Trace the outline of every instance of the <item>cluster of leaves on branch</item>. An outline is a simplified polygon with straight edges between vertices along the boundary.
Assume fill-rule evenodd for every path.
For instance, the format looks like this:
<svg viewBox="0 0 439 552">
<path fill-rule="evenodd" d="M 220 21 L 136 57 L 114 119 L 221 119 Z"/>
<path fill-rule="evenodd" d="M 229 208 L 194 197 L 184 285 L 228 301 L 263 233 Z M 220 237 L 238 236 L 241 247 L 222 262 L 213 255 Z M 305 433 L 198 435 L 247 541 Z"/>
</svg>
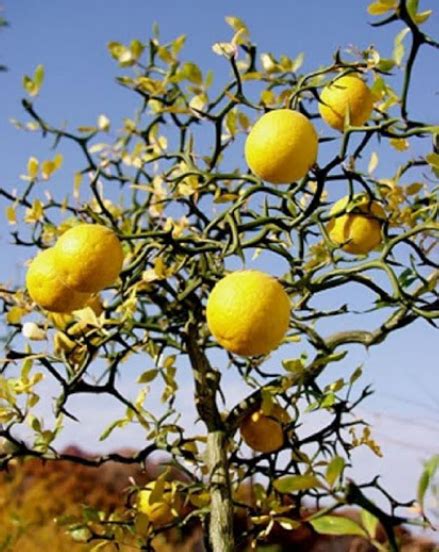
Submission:
<svg viewBox="0 0 439 552">
<path fill-rule="evenodd" d="M 396 549 L 393 527 L 403 521 L 399 502 L 387 494 L 377 479 L 356 485 L 345 478 L 353 449 L 364 444 L 377 454 L 381 451 L 364 421 L 355 417 L 356 406 L 371 392 L 355 390 L 361 369 L 324 386 L 318 379 L 326 367 L 347 357 L 351 343 L 369 347 L 382 342 L 390 333 L 419 319 L 433 326 L 439 310 L 436 287 L 438 272 L 432 254 L 437 211 L 434 182 L 439 175 L 439 153 L 434 149 L 439 127 L 410 118 L 410 86 L 413 68 L 420 46 L 439 48 L 439 44 L 419 27 L 428 16 L 417 13 L 416 2 L 378 2 L 369 13 L 389 13 L 378 25 L 399 25 L 393 56 L 385 57 L 373 47 L 360 51 L 336 52 L 331 63 L 302 74 L 303 56 L 258 54 L 244 23 L 233 16 L 226 20 L 235 32 L 232 41 L 215 44 L 214 49 L 230 67 L 231 77 L 223 87 L 193 62 L 180 59 L 185 37 L 161 43 L 157 28 L 149 42 L 109 43 L 109 51 L 123 73 L 116 81 L 139 98 L 139 108 L 112 139 L 110 119 L 102 114 L 95 125 L 71 130 L 49 123 L 31 100 L 22 100 L 29 120 L 14 124 L 51 140 L 56 149 L 71 141 L 83 153 L 84 163 L 73 176 L 73 192 L 59 198 L 55 182 L 63 160 L 60 153 L 45 161 L 31 157 L 23 181 L 15 191 L 1 187 L 0 194 L 9 201 L 6 211 L 15 245 L 34 249 L 51 247 L 59 236 L 78 221 L 95 222 L 113 228 L 125 247 L 125 265 L 117 285 L 103 293 L 104 309 L 98 315 L 91 307 L 66 316 L 37 311 L 23 288 L 1 288 L 4 318 L 9 328 L 0 373 L 0 434 L 6 442 L 1 459 L 4 468 L 14 457 L 63 458 L 54 445 L 66 417 L 76 420 L 68 401 L 76 395 L 110 394 L 125 407 L 125 415 L 106 428 L 101 439 L 133 422 L 143 427 L 147 446 L 132 456 L 115 455 L 96 460 L 96 464 L 110 460 L 141 464 L 155 450 L 166 451 L 174 464 L 191 477 L 179 490 L 192 507 L 188 516 L 208 523 L 209 505 L 206 496 L 205 436 L 192 435 L 180 424 L 174 401 L 189 373 L 183 361 L 188 356 L 193 369 L 198 412 L 209 431 L 221 427 L 228 435 L 228 465 L 234 493 L 247 478 L 258 477 L 254 501 L 244 506 L 250 521 L 241 542 L 263 541 L 277 525 L 293 531 L 303 523 L 303 504 L 319 506 L 330 498 L 331 506 L 309 520 L 317 532 L 350 531 L 336 524 L 330 512 L 348 503 L 362 507 L 368 521 L 349 529 L 373 540 L 372 528 L 378 519 L 386 530 L 391 548 Z M 362 127 L 348 127 L 342 135 L 319 126 L 320 155 L 316 165 L 302 181 L 279 187 L 263 183 L 241 165 L 243 139 L 258 116 L 273 108 L 292 107 L 320 125 L 317 109 L 321 89 L 339 75 L 355 71 L 369 80 L 377 102 L 371 120 Z M 204 309 L 209 292 L 231 263 L 250 266 L 255 258 L 276 260 L 283 286 L 293 301 L 293 314 L 284 347 L 292 357 L 274 365 L 265 359 L 210 354 L 219 348 L 206 328 Z M 381 249 L 367 257 L 351 257 L 329 239 L 326 226 L 331 217 L 329 196 L 335 188 L 341 196 L 364 192 L 383 206 L 387 214 Z M 247 456 L 236 432 L 243 417 L 256 408 L 267 408 L 275 400 L 291 413 L 283 449 L 276 453 Z M 369 305 L 362 312 L 375 312 L 380 321 L 374 330 L 353 329 L 327 334 L 328 321 L 354 313 L 347 303 L 324 311 L 318 302 L 327 290 L 345 290 L 350 283 Z M 147 551 L 151 539 L 163 530 L 147 523 L 130 507 L 119 520 L 101 524 L 105 530 L 91 536 L 97 547 L 137 535 L 138 545 Z M 132 401 L 118 384 L 118 375 L 132 355 L 149 358 L 152 368 L 140 375 L 138 397 Z M 42 378 L 51 378 L 60 386 L 54 405 L 56 421 L 49 428 L 32 413 L 40 398 L 37 387 Z M 248 387 L 248 394 L 224 413 L 221 377 L 225 369 L 236 371 Z M 379 158 L 373 148 L 393 151 L 400 161 L 394 174 L 375 176 Z M 147 407 L 150 386 L 160 384 L 166 412 L 158 416 Z M 300 429 L 310 412 L 322 412 L 323 426 L 307 435 Z M 45 73 L 40 69 L 23 83 L 30 96 L 38 95 Z M 371 487 L 387 500 L 387 509 L 377 508 L 365 495 Z M 24 442 L 17 431 L 22 424 L 32 427 L 34 442 Z M 393 72 L 402 72 L 401 91 L 390 85 Z M 413 157 L 410 145 L 416 140 L 425 154 Z M 410 39 L 407 55 L 404 45 Z"/>
</svg>

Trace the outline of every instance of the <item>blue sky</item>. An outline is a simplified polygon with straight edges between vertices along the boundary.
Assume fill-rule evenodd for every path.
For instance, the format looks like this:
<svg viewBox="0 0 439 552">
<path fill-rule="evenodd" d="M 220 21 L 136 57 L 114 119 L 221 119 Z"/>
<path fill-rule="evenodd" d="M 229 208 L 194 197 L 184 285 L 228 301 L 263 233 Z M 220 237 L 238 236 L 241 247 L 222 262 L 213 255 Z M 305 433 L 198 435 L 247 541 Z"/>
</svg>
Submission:
<svg viewBox="0 0 439 552">
<path fill-rule="evenodd" d="M 21 84 L 22 74 L 31 74 L 37 64 L 44 64 L 47 76 L 37 106 L 48 120 L 59 125 L 65 122 L 71 127 L 93 124 L 102 112 L 111 118 L 113 129 L 119 128 L 123 117 L 132 115 L 137 104 L 136 98 L 113 82 L 119 71 L 105 48 L 110 39 L 126 43 L 135 37 L 144 40 L 150 35 L 153 22 L 158 22 L 164 42 L 182 34 L 189 35 L 183 56 L 198 63 L 205 70 L 211 68 L 217 73 L 216 85 L 221 86 L 227 76 L 224 60 L 212 53 L 211 47 L 214 42 L 231 39 L 231 31 L 224 21 L 225 15 L 235 15 L 244 19 L 260 52 L 285 53 L 292 57 L 305 51 L 304 72 L 329 63 L 334 50 L 356 44 L 360 49 L 372 44 L 386 57 L 390 57 L 398 26 L 372 30 L 368 23 L 373 20 L 365 13 L 368 2 L 343 0 L 332 2 L 325 0 L 300 1 L 274 0 L 270 2 L 236 1 L 209 2 L 197 0 L 189 2 L 173 0 L 165 2 L 98 0 L 24 2 L 4 0 L 5 14 L 12 27 L 0 33 L 0 63 L 8 65 L 9 71 L 0 75 L 0 152 L 0 184 L 11 190 L 20 185 L 19 175 L 24 173 L 28 158 L 32 155 L 42 158 L 51 157 L 50 143 L 35 134 L 19 132 L 9 123 L 10 117 L 25 121 L 19 100 L 24 96 Z M 439 392 L 437 366 L 437 337 L 429 326 L 419 322 L 390 337 L 384 344 L 368 352 L 354 347 L 347 363 L 337 370 L 350 369 L 364 362 L 363 384 L 371 383 L 377 393 L 363 405 L 362 412 L 374 426 L 377 440 L 382 444 L 384 459 L 378 460 L 365 451 L 358 452 L 356 473 L 366 479 L 376 473 L 382 473 L 384 482 L 403 499 L 412 497 L 423 459 L 438 451 Z M 409 105 L 414 118 L 433 120 L 432 113 L 438 114 L 439 74 L 437 70 L 437 52 L 426 48 L 420 55 Z M 88 422 L 80 427 L 69 425 L 63 439 L 64 443 L 75 441 L 93 450 L 97 436 L 114 413 L 114 403 L 103 398 L 90 402 L 83 398 L 74 400 L 81 419 Z M 24 279 L 23 261 L 31 255 L 28 250 L 18 251 L 10 245 L 7 226 L 2 215 L 0 221 L 1 282 Z M 63 144 L 64 168 L 50 185 L 67 190 L 80 160 L 75 151 Z M 136 446 L 137 432 L 132 429 L 117 433 L 104 447 Z M 432 33 L 439 30 L 439 12 L 436 0 L 423 0 L 420 7 L 437 9 L 424 29 Z M 396 160 L 390 155 L 380 160 L 379 175 L 387 178 L 394 173 Z M 190 382 L 180 404 L 187 414 L 182 419 L 190 424 L 193 418 Z M 239 399 L 241 388 L 232 374 L 226 376 L 233 398 Z M 139 362 L 132 374 L 121 376 L 127 387 L 144 368 Z M 415 144 L 413 153 L 428 153 L 423 143 L 419 151 Z M 0 200 L 0 214 L 4 212 L 5 202 Z M 51 406 L 46 403 L 44 414 L 49 415 Z M 53 389 L 47 386 L 47 396 L 53 395 Z M 329 189 L 330 197 L 338 192 Z"/>
</svg>

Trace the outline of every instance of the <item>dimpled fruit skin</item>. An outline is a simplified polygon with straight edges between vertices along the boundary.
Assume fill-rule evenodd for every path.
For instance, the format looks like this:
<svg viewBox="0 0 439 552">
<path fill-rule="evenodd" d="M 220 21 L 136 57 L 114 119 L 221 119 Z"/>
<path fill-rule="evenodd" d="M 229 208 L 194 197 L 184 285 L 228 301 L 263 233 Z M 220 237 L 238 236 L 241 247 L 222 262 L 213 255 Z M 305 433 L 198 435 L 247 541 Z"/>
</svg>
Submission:
<svg viewBox="0 0 439 552">
<path fill-rule="evenodd" d="M 245 443 L 252 449 L 257 452 L 268 453 L 276 451 L 284 445 L 284 435 L 282 423 L 289 423 L 289 417 L 287 412 L 275 403 L 267 415 L 261 409 L 246 416 L 240 425 L 240 433 Z"/>
<path fill-rule="evenodd" d="M 263 272 L 252 270 L 235 271 L 222 279 L 214 286 L 207 303 L 206 316 L 210 331 L 220 344 L 227 350 L 240 355 L 246 356 L 267 354 L 279 345 L 288 328 L 290 313 L 290 301 L 281 284 L 273 277 Z"/>
<path fill-rule="evenodd" d="M 177 495 L 173 496 L 171 492 L 171 487 L 169 483 L 165 483 L 163 494 L 159 501 L 150 503 L 150 497 L 155 485 L 151 482 L 137 494 L 137 507 L 138 511 L 146 515 L 151 523 L 155 526 L 161 526 L 171 523 L 175 518 L 174 512 L 177 513 L 180 508 L 181 510 L 181 502 Z"/>
<path fill-rule="evenodd" d="M 381 226 L 386 217 L 385 213 L 382 207 L 376 202 L 371 201 L 367 195 L 355 196 L 355 213 L 344 214 L 338 217 L 334 217 L 329 223 L 327 227 L 328 233 L 332 241 L 338 245 L 342 245 L 342 249 L 347 252 L 353 254 L 367 254 L 378 246 L 382 240 Z M 335 203 L 330 212 L 330 214 L 334 215 L 346 209 L 350 198 L 347 196 Z"/>
<path fill-rule="evenodd" d="M 347 75 L 326 86 L 322 91 L 320 98 L 319 111 L 324 121 L 331 127 L 340 131 L 344 130 L 346 115 L 349 109 L 349 121 L 351 126 L 362 126 L 369 118 L 373 109 L 374 98 L 372 93 L 368 87 L 360 77 L 351 75 Z"/>
<path fill-rule="evenodd" d="M 121 270 L 123 261 L 123 251 L 119 239 L 113 231 L 101 225 L 95 224 L 81 224 L 70 229 L 59 238 L 55 248 L 55 263 L 60 277 L 70 289 L 77 291 L 93 293 L 113 284 L 116 280 Z"/>
<path fill-rule="evenodd" d="M 306 117 L 299 112 L 287 109 L 279 109 L 264 114 L 255 124 L 248 136 L 245 145 L 245 157 L 248 164 L 253 173 L 263 180 L 276 184 L 293 182 L 304 177 L 310 168 L 316 162 L 318 147 L 318 137 L 313 125 Z"/>
<path fill-rule="evenodd" d="M 40 252 L 32 261 L 28 269 L 26 277 L 26 285 L 30 296 L 41 307 L 49 311 L 57 313 L 68 313 L 72 311 L 83 307 L 90 297 L 89 293 L 81 293 L 73 291 L 65 286 L 65 285 L 59 278 L 55 265 L 55 254 L 54 247 Z"/>
</svg>

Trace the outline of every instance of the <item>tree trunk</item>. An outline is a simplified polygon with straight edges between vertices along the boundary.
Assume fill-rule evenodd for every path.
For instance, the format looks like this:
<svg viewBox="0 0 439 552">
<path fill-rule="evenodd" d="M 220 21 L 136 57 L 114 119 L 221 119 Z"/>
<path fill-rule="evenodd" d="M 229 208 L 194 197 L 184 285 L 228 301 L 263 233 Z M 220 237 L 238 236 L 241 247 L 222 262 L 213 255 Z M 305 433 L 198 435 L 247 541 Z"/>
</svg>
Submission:
<svg viewBox="0 0 439 552">
<path fill-rule="evenodd" d="M 235 549 L 233 531 L 233 507 L 230 486 L 230 482 L 226 449 L 226 440 L 224 431 L 214 431 L 208 433 L 207 442 L 207 460 L 208 464 L 211 500 L 211 510 L 209 526 L 209 537 L 211 546 L 213 552 L 233 552 Z"/>
<path fill-rule="evenodd" d="M 193 370 L 196 390 L 195 395 L 195 402 L 200 417 L 206 425 L 208 433 L 207 440 L 207 462 L 211 503 L 209 525 L 209 541 L 212 552 L 234 552 L 233 519 L 233 506 L 231 493 L 228 458 L 226 449 L 227 437 L 224 423 L 219 412 L 216 400 L 219 384 L 220 374 L 213 370 L 204 352 L 199 346 L 198 341 L 197 322 L 190 322 L 188 326 L 188 331 L 186 343 Z"/>
</svg>

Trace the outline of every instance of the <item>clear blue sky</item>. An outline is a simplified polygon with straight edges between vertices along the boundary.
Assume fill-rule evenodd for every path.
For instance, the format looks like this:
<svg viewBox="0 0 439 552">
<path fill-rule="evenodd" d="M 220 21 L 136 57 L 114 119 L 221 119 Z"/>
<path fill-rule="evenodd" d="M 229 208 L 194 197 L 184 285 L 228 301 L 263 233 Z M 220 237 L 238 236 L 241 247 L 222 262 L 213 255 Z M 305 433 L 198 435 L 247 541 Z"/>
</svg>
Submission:
<svg viewBox="0 0 439 552">
<path fill-rule="evenodd" d="M 147 39 L 154 21 L 159 23 L 163 40 L 169 40 L 181 34 L 189 35 L 183 56 L 218 73 L 217 84 L 221 85 L 226 76 L 224 60 L 211 52 L 213 42 L 230 39 L 232 33 L 224 21 L 225 15 L 237 15 L 246 21 L 260 52 L 286 53 L 292 57 L 303 51 L 305 55 L 304 72 L 330 62 L 334 49 L 354 44 L 362 49 L 373 43 L 384 57 L 390 57 L 397 26 L 373 30 L 368 23 L 373 19 L 365 14 L 368 2 L 347 0 L 273 0 L 269 2 L 242 1 L 238 2 L 178 1 L 154 2 L 142 0 L 91 0 L 29 2 L 4 0 L 5 14 L 12 27 L 0 33 L 0 62 L 10 67 L 8 73 L 0 74 L 0 152 L 0 184 L 12 190 L 20 184 L 19 175 L 24 173 L 28 158 L 33 154 L 42 159 L 50 156 L 49 143 L 38 136 L 17 131 L 9 122 L 9 118 L 26 119 L 19 103 L 24 94 L 20 83 L 24 73 L 31 74 L 37 64 L 44 64 L 47 76 L 37 106 L 47 119 L 56 124 L 67 122 L 70 127 L 93 124 L 100 113 L 108 114 L 116 130 L 124 117 L 131 115 L 136 106 L 135 97 L 113 82 L 118 71 L 105 46 L 111 40 L 127 42 L 134 38 Z M 376 460 L 367 452 L 358 453 L 357 472 L 363 479 L 381 472 L 386 483 L 403 499 L 412 497 L 423 459 L 438 451 L 439 389 L 437 358 L 437 337 L 427 324 L 418 323 L 394 335 L 382 345 L 368 352 L 356 347 L 343 369 L 355 367 L 358 363 L 365 362 L 364 384 L 371 383 L 377 392 L 364 406 L 364 414 L 375 426 L 376 436 L 383 446 L 384 460 Z M 415 118 L 432 120 L 432 113 L 438 114 L 439 75 L 436 50 L 424 49 L 415 72 L 410 107 Z M 92 400 L 75 399 L 81 419 L 88 422 L 80 427 L 70 425 L 63 438 L 64 443 L 74 441 L 94 450 L 96 437 L 114 413 L 114 403 L 103 398 Z M 23 278 L 23 260 L 29 257 L 29 251 L 17 251 L 11 245 L 3 215 L 0 222 L 1 282 Z M 68 189 L 80 158 L 66 144 L 61 149 L 65 157 L 64 168 L 49 186 Z M 115 434 L 105 447 L 136 446 L 137 432 L 131 430 Z M 439 7 L 436 0 L 424 0 L 421 4 L 424 9 L 433 8 L 436 12 L 425 27 L 428 32 L 439 32 Z M 379 167 L 380 175 L 390 177 L 395 169 L 395 160 L 383 158 Z M 189 383 L 188 392 L 181 402 L 189 411 L 193 405 Z M 227 376 L 238 400 L 240 389 L 232 377 Z M 135 376 L 131 373 L 123 379 L 128 387 Z M 137 373 L 146 368 L 139 365 L 133 369 Z M 7 204 L 0 200 L 1 214 Z M 47 397 L 54 393 L 47 387 Z M 46 403 L 46 415 L 51 406 Z"/>
</svg>

